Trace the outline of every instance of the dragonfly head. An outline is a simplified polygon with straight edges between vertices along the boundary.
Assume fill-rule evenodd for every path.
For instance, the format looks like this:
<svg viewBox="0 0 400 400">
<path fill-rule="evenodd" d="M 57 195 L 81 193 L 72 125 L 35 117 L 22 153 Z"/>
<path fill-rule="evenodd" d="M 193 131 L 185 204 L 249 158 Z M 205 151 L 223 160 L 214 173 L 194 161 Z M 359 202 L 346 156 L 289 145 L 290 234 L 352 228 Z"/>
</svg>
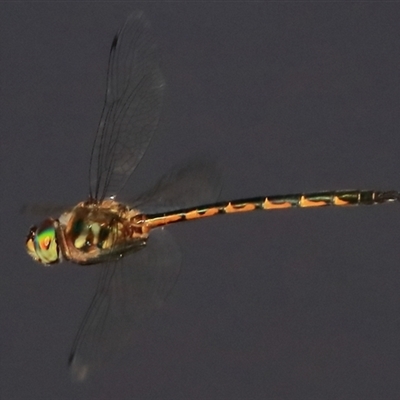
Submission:
<svg viewBox="0 0 400 400">
<path fill-rule="evenodd" d="M 26 240 L 26 249 L 28 253 L 34 260 L 47 265 L 59 262 L 61 261 L 61 254 L 57 239 L 56 231 L 58 227 L 58 221 L 51 218 L 48 218 L 39 225 L 38 227 L 34 226 L 31 228 Z"/>
</svg>

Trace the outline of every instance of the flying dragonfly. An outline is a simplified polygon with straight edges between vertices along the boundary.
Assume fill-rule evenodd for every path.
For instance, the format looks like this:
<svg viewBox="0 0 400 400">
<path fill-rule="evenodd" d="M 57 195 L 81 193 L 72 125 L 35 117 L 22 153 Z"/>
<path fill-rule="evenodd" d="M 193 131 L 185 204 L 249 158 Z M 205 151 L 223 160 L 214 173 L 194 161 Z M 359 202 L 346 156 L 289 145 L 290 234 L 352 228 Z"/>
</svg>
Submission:
<svg viewBox="0 0 400 400">
<path fill-rule="evenodd" d="M 263 210 L 279 210 L 296 207 L 301 208 L 335 206 L 375 205 L 398 201 L 400 194 L 396 191 L 358 190 L 345 190 L 265 196 L 236 200 L 216 202 L 219 192 L 219 181 L 213 169 L 202 163 L 196 163 L 176 170 L 165 176 L 151 189 L 128 204 L 117 201 L 116 197 L 124 186 L 144 154 L 158 125 L 165 85 L 155 40 L 149 23 L 141 12 L 130 16 L 115 36 L 112 42 L 109 58 L 105 101 L 90 157 L 89 172 L 89 198 L 62 213 L 59 218 L 48 218 L 39 225 L 31 228 L 26 240 L 26 250 L 32 258 L 46 266 L 68 261 L 81 265 L 99 264 L 99 281 L 93 298 L 74 340 L 69 359 L 72 376 L 77 380 L 83 380 L 126 343 L 143 320 L 161 305 L 175 283 L 180 271 L 179 249 L 163 227 L 173 223 L 199 219 L 218 215 Z"/>
</svg>

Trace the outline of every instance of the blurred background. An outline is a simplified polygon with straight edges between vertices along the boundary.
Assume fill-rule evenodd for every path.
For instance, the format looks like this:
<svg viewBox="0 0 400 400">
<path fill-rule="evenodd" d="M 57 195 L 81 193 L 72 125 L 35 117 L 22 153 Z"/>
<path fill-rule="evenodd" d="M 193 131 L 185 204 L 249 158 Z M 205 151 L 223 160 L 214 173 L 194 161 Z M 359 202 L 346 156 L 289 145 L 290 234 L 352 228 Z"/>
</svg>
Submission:
<svg viewBox="0 0 400 400">
<path fill-rule="evenodd" d="M 400 119 L 399 67 L 400 63 L 400 4 L 342 3 L 153 3 L 36 3 L 0 4 L 0 161 L 1 207 L 0 352 L 0 391 L 2 399 L 333 399 L 399 399 L 400 390 L 400 296 L 399 217 L 397 204 L 373 207 L 292 210 L 226 216 L 168 227 L 180 246 L 183 260 L 180 278 L 165 305 L 135 337 L 133 345 L 85 384 L 72 384 L 66 363 L 72 341 L 95 289 L 96 267 L 85 268 L 67 263 L 44 269 L 27 257 L 23 245 L 28 228 L 42 218 L 19 212 L 25 204 L 76 204 L 88 195 L 87 173 L 91 146 L 104 99 L 107 61 L 113 35 L 132 11 L 143 10 L 152 25 L 159 44 L 167 86 L 164 110 L 159 130 L 126 191 L 136 195 L 176 163 L 205 155 L 219 161 L 224 179 L 221 199 L 336 189 L 399 189 Z"/>
</svg>

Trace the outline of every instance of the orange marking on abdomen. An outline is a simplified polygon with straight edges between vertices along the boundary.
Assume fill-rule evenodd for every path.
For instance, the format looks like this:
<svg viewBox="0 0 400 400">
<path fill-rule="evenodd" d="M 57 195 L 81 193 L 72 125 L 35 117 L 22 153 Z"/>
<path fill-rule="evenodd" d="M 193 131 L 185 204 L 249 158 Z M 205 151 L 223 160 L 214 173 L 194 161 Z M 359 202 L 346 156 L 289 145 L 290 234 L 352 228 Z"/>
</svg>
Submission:
<svg viewBox="0 0 400 400">
<path fill-rule="evenodd" d="M 292 206 L 292 204 L 288 202 L 282 203 L 274 203 L 268 200 L 268 198 L 267 197 L 262 205 L 263 209 L 280 209 L 291 208 Z"/>
<path fill-rule="evenodd" d="M 233 206 L 232 203 L 228 203 L 228 205 L 222 209 L 227 213 L 246 212 L 255 210 L 256 206 L 253 204 L 249 203 L 242 206 Z"/>
<path fill-rule="evenodd" d="M 172 215 L 166 216 L 153 219 L 148 222 L 146 222 L 146 224 L 149 228 L 153 228 L 166 225 L 170 223 L 176 222 L 182 219 L 182 217 L 178 214 L 174 214 Z"/>
<path fill-rule="evenodd" d="M 336 196 L 334 196 L 333 200 L 333 204 L 336 206 L 344 206 L 350 204 L 347 201 L 343 200 Z"/>
<path fill-rule="evenodd" d="M 301 196 L 300 201 L 299 203 L 300 207 L 317 207 L 326 206 L 327 204 L 327 202 L 323 201 L 314 201 L 308 200 L 305 196 Z"/>
<path fill-rule="evenodd" d="M 197 219 L 198 218 L 214 216 L 214 215 L 218 214 L 219 211 L 218 208 L 213 207 L 215 208 L 210 208 L 206 210 L 203 212 L 200 210 L 195 210 L 185 213 L 184 215 L 187 220 Z"/>
</svg>

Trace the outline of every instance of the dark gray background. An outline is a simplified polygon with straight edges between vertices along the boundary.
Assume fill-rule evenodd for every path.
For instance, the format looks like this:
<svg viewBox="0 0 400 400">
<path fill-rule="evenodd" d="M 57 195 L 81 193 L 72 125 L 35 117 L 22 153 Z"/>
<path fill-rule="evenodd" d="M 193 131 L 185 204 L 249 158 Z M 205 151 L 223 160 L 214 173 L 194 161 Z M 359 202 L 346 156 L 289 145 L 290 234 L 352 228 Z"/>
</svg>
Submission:
<svg viewBox="0 0 400 400">
<path fill-rule="evenodd" d="M 356 188 L 399 189 L 400 121 L 400 4 L 256 3 L 203 4 L 164 3 L 34 4 L 0 4 L 0 81 L 1 255 L 1 359 L 0 382 L 2 399 L 394 399 L 400 398 L 400 306 L 399 205 L 369 207 L 292 210 L 221 217 L 169 227 L 182 249 L 183 265 L 180 279 L 162 311 L 156 314 L 146 330 L 138 334 L 135 344 L 83 387 L 71 384 L 66 364 L 71 343 L 94 289 L 96 271 L 68 264 L 46 269 L 30 261 L 22 246 L 29 226 L 40 217 L 19 214 L 20 207 L 26 203 L 74 204 L 87 196 L 87 171 L 90 147 L 104 98 L 106 64 L 112 37 L 132 10 L 144 9 L 159 41 L 168 88 L 161 130 L 130 184 L 134 194 L 178 161 L 209 153 L 221 163 L 224 176 L 223 199 L 316 190 Z"/>
</svg>

